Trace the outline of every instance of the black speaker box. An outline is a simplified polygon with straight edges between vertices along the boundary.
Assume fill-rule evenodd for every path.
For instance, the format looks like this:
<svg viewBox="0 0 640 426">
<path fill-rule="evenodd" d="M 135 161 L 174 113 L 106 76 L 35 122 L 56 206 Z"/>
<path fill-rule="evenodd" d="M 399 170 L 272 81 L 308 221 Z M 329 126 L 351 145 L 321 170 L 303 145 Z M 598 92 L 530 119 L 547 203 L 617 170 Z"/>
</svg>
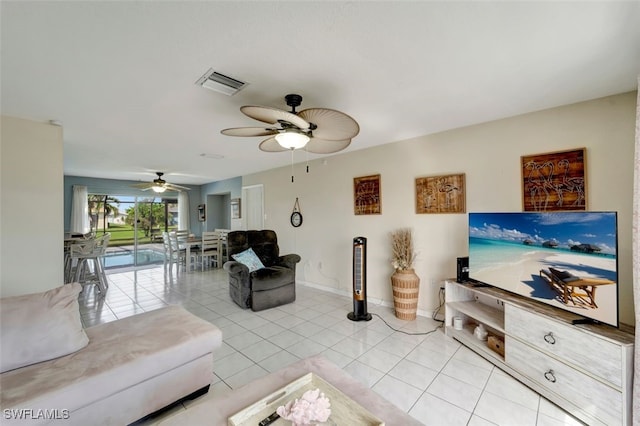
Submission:
<svg viewBox="0 0 640 426">
<path fill-rule="evenodd" d="M 469 281 L 469 257 L 457 257 L 457 282 L 461 283 Z"/>
</svg>

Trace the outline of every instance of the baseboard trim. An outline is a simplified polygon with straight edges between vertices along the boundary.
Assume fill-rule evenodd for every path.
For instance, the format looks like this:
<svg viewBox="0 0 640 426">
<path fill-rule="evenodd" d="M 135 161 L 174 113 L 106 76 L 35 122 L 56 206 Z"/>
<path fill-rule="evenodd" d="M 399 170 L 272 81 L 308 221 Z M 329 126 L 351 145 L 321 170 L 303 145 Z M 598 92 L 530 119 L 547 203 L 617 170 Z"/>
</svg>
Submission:
<svg viewBox="0 0 640 426">
<path fill-rule="evenodd" d="M 301 285 L 323 291 L 342 296 L 348 297 L 348 298 L 352 297 L 352 291 L 345 291 L 331 287 L 325 286 L 318 284 L 296 279 L 296 284 Z M 367 297 L 367 306 L 374 306 L 387 307 L 393 309 L 393 303 L 383 300 L 383 299 Z M 432 311 L 426 311 L 418 309 L 416 313 L 419 316 L 431 318 L 432 314 Z"/>
</svg>

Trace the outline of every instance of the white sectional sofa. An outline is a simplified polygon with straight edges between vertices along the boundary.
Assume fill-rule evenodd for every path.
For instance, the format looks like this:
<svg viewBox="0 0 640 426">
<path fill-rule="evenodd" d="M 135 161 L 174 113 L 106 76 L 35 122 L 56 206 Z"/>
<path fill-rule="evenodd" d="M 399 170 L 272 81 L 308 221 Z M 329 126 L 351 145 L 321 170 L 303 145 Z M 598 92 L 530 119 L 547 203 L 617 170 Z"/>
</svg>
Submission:
<svg viewBox="0 0 640 426">
<path fill-rule="evenodd" d="M 45 293 L 0 299 L 0 369 L 1 424 L 126 425 L 186 397 L 192 397 L 206 392 L 213 378 L 213 351 L 222 344 L 222 333 L 217 327 L 193 315 L 179 306 L 171 306 L 88 328 L 83 331 L 80 321 L 77 298 L 81 287 L 75 284 L 68 284 Z"/>
</svg>

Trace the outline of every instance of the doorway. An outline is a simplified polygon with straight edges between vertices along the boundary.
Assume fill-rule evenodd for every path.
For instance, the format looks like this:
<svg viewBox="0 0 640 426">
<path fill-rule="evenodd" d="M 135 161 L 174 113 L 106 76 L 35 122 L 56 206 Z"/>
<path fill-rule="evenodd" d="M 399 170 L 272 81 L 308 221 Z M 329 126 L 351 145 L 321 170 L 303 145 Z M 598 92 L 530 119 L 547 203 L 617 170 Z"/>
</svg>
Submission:
<svg viewBox="0 0 640 426">
<path fill-rule="evenodd" d="M 205 228 L 201 231 L 213 231 L 216 229 L 231 229 L 230 201 L 231 197 L 231 193 L 226 193 L 222 194 L 208 194 L 206 202 L 206 213 Z"/>
</svg>

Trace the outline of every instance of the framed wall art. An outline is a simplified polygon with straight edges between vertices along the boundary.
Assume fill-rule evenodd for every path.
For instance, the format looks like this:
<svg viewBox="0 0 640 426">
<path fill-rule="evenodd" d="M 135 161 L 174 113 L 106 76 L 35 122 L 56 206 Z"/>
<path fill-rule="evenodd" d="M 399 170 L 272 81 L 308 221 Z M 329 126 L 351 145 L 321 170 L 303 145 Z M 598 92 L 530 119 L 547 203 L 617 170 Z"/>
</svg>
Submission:
<svg viewBox="0 0 640 426">
<path fill-rule="evenodd" d="M 240 207 L 240 198 L 235 198 L 230 200 L 231 212 L 231 218 L 233 219 L 237 219 L 241 218 Z"/>
<path fill-rule="evenodd" d="M 572 150 L 521 156 L 523 211 L 559 211 L 586 210 L 587 197 L 586 172 L 586 148 L 581 148 Z"/>
<path fill-rule="evenodd" d="M 355 215 L 360 215 L 381 214 L 381 183 L 380 174 L 354 178 L 354 211 Z"/>
<path fill-rule="evenodd" d="M 416 214 L 433 213 L 465 213 L 465 174 L 452 174 L 437 176 L 416 178 L 415 182 L 416 198 Z"/>
</svg>

